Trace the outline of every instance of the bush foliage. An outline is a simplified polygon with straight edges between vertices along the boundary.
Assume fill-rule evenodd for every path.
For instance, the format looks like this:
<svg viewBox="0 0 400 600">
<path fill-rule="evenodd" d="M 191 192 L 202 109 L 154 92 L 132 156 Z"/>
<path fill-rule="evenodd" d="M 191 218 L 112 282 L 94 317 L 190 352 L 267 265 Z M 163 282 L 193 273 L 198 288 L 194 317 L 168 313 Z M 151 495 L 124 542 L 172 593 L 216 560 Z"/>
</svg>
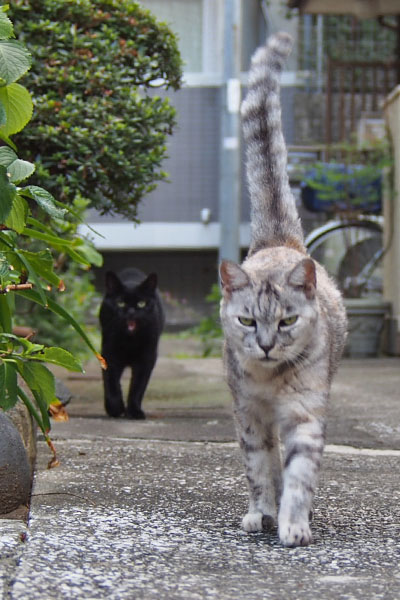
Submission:
<svg viewBox="0 0 400 600">
<path fill-rule="evenodd" d="M 25 79 L 34 99 L 34 117 L 16 144 L 27 159 L 36 163 L 35 184 L 42 185 L 44 181 L 48 190 L 59 200 L 70 204 L 77 195 L 86 198 L 102 213 L 117 213 L 133 220 L 137 219 L 137 206 L 141 198 L 155 187 L 157 181 L 166 178 L 166 173 L 160 169 L 166 153 L 165 139 L 174 126 L 175 111 L 168 101 L 151 92 L 151 88 L 160 85 L 177 89 L 181 82 L 181 61 L 174 35 L 165 24 L 157 22 L 150 12 L 131 0 L 13 0 L 11 13 L 17 36 L 25 43 L 33 57 L 32 70 Z"/>
</svg>

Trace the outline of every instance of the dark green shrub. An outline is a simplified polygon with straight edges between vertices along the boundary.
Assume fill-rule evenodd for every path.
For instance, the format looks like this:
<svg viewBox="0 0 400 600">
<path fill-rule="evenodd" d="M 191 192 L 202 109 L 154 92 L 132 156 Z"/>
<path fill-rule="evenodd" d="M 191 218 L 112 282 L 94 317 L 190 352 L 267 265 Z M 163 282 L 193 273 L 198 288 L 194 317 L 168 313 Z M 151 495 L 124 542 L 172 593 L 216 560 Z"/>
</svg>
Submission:
<svg viewBox="0 0 400 600">
<path fill-rule="evenodd" d="M 48 190 L 60 201 L 70 203 L 79 195 L 88 199 L 102 213 L 117 213 L 136 220 L 137 205 L 141 198 L 155 187 L 155 182 L 167 177 L 160 167 L 166 153 L 165 138 L 172 132 L 175 112 L 168 100 L 148 92 L 157 80 L 162 79 L 162 86 L 176 89 L 180 86 L 181 61 L 174 36 L 166 25 L 156 21 L 150 12 L 129 0 L 13 0 L 11 13 L 17 36 L 26 44 L 33 57 L 32 70 L 25 79 L 34 99 L 34 117 L 16 142 L 21 153 L 37 165 L 33 183 L 40 185 L 45 181 Z"/>
</svg>

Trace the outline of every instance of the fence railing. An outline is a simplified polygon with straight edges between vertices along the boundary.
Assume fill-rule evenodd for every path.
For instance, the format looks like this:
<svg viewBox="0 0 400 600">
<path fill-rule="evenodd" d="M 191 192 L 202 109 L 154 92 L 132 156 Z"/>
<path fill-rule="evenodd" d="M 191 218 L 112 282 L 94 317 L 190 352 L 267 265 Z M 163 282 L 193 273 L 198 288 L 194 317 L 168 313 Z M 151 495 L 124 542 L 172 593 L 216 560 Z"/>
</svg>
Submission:
<svg viewBox="0 0 400 600">
<path fill-rule="evenodd" d="M 400 60 L 374 62 L 366 61 L 342 61 L 329 59 L 328 65 L 326 95 L 326 144 L 330 144 L 350 140 L 352 134 L 356 131 L 358 123 L 363 113 L 377 113 L 382 111 L 382 105 L 385 98 L 400 80 Z"/>
</svg>

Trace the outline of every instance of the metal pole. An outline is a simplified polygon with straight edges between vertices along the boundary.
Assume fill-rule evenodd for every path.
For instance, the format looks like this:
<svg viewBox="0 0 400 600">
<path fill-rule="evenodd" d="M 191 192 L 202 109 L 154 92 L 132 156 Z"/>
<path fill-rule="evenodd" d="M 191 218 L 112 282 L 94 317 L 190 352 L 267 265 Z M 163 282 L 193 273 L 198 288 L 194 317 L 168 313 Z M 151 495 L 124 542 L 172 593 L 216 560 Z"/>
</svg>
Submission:
<svg viewBox="0 0 400 600">
<path fill-rule="evenodd" d="M 316 83 L 317 93 L 321 94 L 323 89 L 323 56 L 324 52 L 323 45 L 323 16 L 318 14 L 317 19 L 317 52 L 316 65 L 317 81 Z"/>
<path fill-rule="evenodd" d="M 241 56 L 241 0 L 224 0 L 224 78 L 221 94 L 222 98 L 221 115 L 220 183 L 219 188 L 219 207 L 220 237 L 219 260 L 227 259 L 240 262 L 240 241 L 239 237 L 241 188 L 240 183 L 240 113 L 241 89 L 240 78 Z"/>
</svg>

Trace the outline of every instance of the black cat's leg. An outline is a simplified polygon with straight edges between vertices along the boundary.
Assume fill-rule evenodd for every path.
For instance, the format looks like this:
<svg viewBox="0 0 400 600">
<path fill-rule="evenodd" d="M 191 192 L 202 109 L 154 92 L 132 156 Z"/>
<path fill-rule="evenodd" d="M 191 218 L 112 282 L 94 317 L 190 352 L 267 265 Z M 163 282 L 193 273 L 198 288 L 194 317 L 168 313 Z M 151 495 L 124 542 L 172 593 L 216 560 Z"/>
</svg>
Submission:
<svg viewBox="0 0 400 600">
<path fill-rule="evenodd" d="M 111 417 L 119 417 L 124 414 L 125 410 L 120 382 L 123 370 L 123 366 L 108 363 L 108 368 L 103 371 L 104 394 L 105 408 L 107 414 Z"/>
<path fill-rule="evenodd" d="M 133 419 L 145 419 L 145 414 L 141 408 L 142 400 L 144 395 L 152 372 L 156 361 L 156 357 L 151 357 L 141 363 L 135 363 L 132 367 L 132 377 L 128 395 L 126 417 Z"/>
</svg>

